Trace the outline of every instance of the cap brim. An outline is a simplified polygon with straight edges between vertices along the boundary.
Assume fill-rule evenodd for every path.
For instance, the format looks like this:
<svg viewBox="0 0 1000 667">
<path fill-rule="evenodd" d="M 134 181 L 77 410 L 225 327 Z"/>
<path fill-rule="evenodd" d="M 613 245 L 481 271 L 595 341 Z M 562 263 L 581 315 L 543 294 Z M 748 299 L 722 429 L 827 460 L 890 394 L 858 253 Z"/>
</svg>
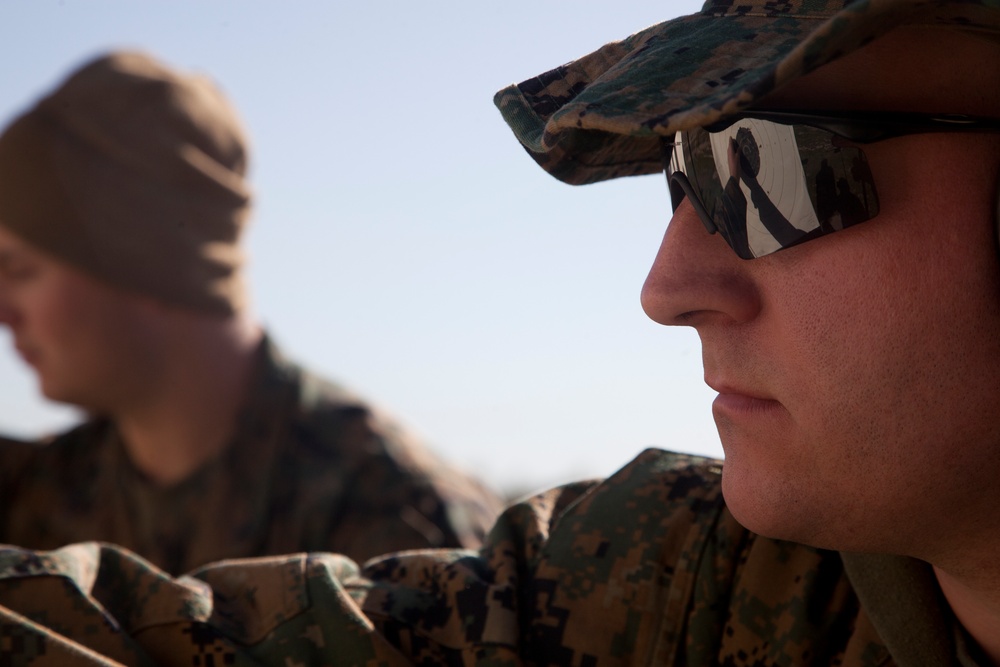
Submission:
<svg viewBox="0 0 1000 667">
<path fill-rule="evenodd" d="M 566 183 L 584 184 L 625 176 L 661 172 L 661 138 L 680 130 L 709 124 L 748 107 L 768 93 L 902 25 L 938 25 L 1000 33 L 1000 6 L 988 0 L 970 1 L 859 0 L 837 11 L 815 11 L 815 2 L 765 3 L 782 6 L 783 10 L 766 9 L 764 2 L 730 3 L 718 8 L 711 0 L 701 13 L 658 24 L 570 63 L 497 92 L 493 100 L 521 143 L 544 170 Z"/>
</svg>

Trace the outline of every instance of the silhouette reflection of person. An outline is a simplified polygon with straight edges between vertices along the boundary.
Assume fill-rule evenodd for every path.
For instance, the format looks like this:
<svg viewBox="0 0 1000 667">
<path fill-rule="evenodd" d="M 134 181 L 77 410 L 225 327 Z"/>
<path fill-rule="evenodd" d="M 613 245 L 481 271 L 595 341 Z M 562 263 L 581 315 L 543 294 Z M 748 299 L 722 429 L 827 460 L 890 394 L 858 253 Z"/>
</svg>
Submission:
<svg viewBox="0 0 1000 667">
<path fill-rule="evenodd" d="M 868 194 L 869 188 L 874 189 L 874 179 L 867 161 L 861 154 L 855 156 L 852 162 L 851 175 L 855 182 L 860 184 L 864 208 L 866 212 L 870 210 L 873 203 L 869 201 Z M 867 217 L 871 217 L 869 213 Z"/>
<path fill-rule="evenodd" d="M 826 232 L 833 231 L 831 221 L 836 212 L 837 190 L 834 171 L 827 159 L 823 159 L 815 180 L 816 190 L 816 209 L 820 227 Z"/>
<path fill-rule="evenodd" d="M 863 221 L 868 218 L 866 207 L 859 197 L 852 192 L 848 180 L 842 176 L 837 183 L 838 190 L 837 201 L 837 210 L 840 214 L 843 226 L 845 228 Z"/>
<path fill-rule="evenodd" d="M 730 176 L 723 190 L 722 209 L 717 215 L 717 224 L 742 257 L 752 257 L 756 255 L 750 250 L 747 232 L 747 200 L 739 184 L 741 180 L 750 191 L 751 201 L 767 231 L 782 246 L 792 245 L 806 233 L 792 225 L 771 200 L 757 180 L 760 167 L 760 157 L 756 141 L 749 128 L 739 128 L 735 139 L 730 137 L 727 154 Z"/>
</svg>

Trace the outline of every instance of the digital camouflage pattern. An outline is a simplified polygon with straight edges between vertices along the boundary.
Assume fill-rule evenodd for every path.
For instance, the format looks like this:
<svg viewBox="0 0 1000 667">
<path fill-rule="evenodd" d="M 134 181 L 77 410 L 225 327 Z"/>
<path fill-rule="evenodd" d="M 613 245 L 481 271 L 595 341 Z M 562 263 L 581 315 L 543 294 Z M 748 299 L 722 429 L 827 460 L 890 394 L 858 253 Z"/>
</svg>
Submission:
<svg viewBox="0 0 1000 667">
<path fill-rule="evenodd" d="M 618 177 L 662 172 L 661 139 L 681 130 L 704 126 L 748 107 L 769 92 L 903 24 L 924 24 L 953 26 L 995 34 L 1000 32 L 1000 0 L 707 0 L 701 13 L 658 24 L 577 60 L 498 92 L 493 100 L 523 146 L 542 167 L 557 178 L 571 184 L 584 184 Z"/>
<path fill-rule="evenodd" d="M 909 610 L 914 628 L 944 625 L 946 633 L 887 638 L 910 648 L 908 661 L 891 658 L 877 628 L 879 619 L 862 608 L 839 554 L 755 536 L 736 524 L 721 500 L 719 462 L 649 449 L 604 483 L 581 483 L 546 492 L 510 508 L 498 521 L 482 550 L 411 551 L 370 561 L 361 571 L 343 556 L 306 554 L 219 563 L 174 580 L 124 549 L 89 542 L 46 553 L 0 550 L 0 664 L 18 666 L 144 664 L 212 667 L 226 665 L 471 665 L 497 667 L 521 665 L 571 665 L 581 667 L 635 665 L 767 667 L 977 664 L 954 640 L 954 624 L 920 603 L 914 581 L 934 579 L 927 565 L 905 560 L 908 585 L 896 590 L 878 590 L 879 583 L 863 582 L 870 596 Z"/>
<path fill-rule="evenodd" d="M 335 551 L 359 560 L 390 551 L 424 547 L 477 547 L 502 508 L 499 499 L 477 482 L 438 459 L 413 437 L 341 388 L 316 377 L 283 359 L 270 340 L 264 342 L 234 440 L 224 454 L 183 482 L 166 489 L 154 485 L 132 466 L 112 422 L 96 418 L 40 446 L 0 441 L 0 542 L 49 550 L 73 542 L 103 540 L 127 547 L 169 572 L 179 574 L 215 560 L 305 551 Z"/>
</svg>

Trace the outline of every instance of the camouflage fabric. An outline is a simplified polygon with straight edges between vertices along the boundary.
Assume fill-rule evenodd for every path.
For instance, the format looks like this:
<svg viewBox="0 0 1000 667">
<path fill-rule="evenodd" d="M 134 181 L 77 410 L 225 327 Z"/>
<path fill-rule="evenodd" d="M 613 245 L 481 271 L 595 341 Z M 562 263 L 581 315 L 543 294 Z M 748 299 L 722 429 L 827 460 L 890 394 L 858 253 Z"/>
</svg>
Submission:
<svg viewBox="0 0 1000 667">
<path fill-rule="evenodd" d="M 502 507 L 499 500 L 483 486 L 438 459 L 407 433 L 342 389 L 324 381 L 283 360 L 271 341 L 264 341 L 255 378 L 232 443 L 222 456 L 184 481 L 167 489 L 155 486 L 131 465 L 113 422 L 95 418 L 41 446 L 0 441 L 0 541 L 45 550 L 88 539 L 115 542 L 138 553 L 168 572 L 181 573 L 215 560 L 303 551 L 338 551 L 360 560 L 388 551 L 424 547 L 478 547 Z"/>
<path fill-rule="evenodd" d="M 672 136 L 676 131 L 709 124 L 748 107 L 769 92 L 905 23 L 954 26 L 996 35 L 1000 30 L 1000 1 L 989 0 L 708 0 L 700 13 L 658 24 L 577 60 L 498 92 L 493 100 L 523 146 L 542 167 L 557 178 L 571 184 L 584 184 L 608 179 L 662 171 L 660 137 Z"/>
<path fill-rule="evenodd" d="M 935 593 L 927 564 L 904 560 L 907 582 L 879 576 L 875 589 L 858 595 L 838 553 L 757 537 L 737 525 L 721 500 L 719 462 L 649 449 L 604 483 L 581 483 L 546 492 L 505 511 L 479 553 L 465 550 L 413 551 L 370 561 L 362 571 L 345 558 L 322 553 L 224 562 L 173 580 L 127 550 L 90 543 L 44 553 L 0 549 L 0 663 L 16 665 L 370 665 L 553 665 L 784 666 L 977 664 L 955 640 L 954 623 L 926 600 Z M 889 627 L 893 646 L 910 645 L 909 661 L 894 659 L 859 597 L 872 597 L 908 611 L 914 627 Z M 925 627 L 944 629 L 928 637 L 917 634 Z M 865 556 L 851 556 L 864 569 Z"/>
</svg>

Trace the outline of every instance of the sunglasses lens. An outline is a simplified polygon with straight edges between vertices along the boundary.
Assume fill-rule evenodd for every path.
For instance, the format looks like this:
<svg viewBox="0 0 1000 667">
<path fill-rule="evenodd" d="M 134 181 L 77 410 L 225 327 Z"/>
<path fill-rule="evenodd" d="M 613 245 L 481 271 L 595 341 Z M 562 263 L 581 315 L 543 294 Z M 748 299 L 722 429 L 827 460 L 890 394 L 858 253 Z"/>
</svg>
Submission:
<svg viewBox="0 0 1000 667">
<path fill-rule="evenodd" d="M 668 157 L 667 173 L 675 210 L 684 194 L 693 194 L 699 201 L 699 214 L 715 227 L 741 258 L 756 258 L 837 231 L 870 219 L 878 213 L 878 198 L 866 156 L 861 149 L 844 141 L 831 132 L 803 125 L 786 125 L 758 119 L 741 119 L 724 130 L 712 133 L 699 129 L 678 133 L 674 142 L 667 145 Z M 685 180 L 685 188 L 675 186 L 682 175 Z"/>
</svg>

